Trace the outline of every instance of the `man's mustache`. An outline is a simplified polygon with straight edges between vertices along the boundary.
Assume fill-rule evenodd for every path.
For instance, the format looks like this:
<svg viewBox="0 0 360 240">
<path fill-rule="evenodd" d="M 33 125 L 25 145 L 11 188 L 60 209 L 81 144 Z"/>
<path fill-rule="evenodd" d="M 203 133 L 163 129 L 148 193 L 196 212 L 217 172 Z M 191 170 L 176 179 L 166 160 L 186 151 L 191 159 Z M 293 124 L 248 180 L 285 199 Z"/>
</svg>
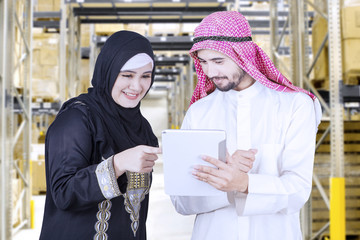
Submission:
<svg viewBox="0 0 360 240">
<path fill-rule="evenodd" d="M 212 81 L 225 79 L 228 79 L 228 77 L 224 76 L 220 77 L 216 77 L 208 78 Z"/>
</svg>

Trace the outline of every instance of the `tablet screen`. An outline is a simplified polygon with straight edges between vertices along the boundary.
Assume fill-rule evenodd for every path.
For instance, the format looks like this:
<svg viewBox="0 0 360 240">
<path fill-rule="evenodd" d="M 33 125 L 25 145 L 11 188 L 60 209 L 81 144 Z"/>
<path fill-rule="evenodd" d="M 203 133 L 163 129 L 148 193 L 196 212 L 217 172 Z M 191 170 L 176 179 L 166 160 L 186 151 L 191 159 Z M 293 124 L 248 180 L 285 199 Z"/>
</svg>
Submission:
<svg viewBox="0 0 360 240">
<path fill-rule="evenodd" d="M 218 190 L 207 183 L 197 180 L 192 174 L 195 165 L 212 165 L 201 159 L 201 155 L 206 155 L 225 161 L 226 157 L 226 135 L 224 130 L 178 130 L 170 129 L 162 131 L 162 147 L 164 167 L 164 179 L 165 193 L 169 195 L 190 196 L 214 196 L 223 194 L 223 192 Z"/>
</svg>

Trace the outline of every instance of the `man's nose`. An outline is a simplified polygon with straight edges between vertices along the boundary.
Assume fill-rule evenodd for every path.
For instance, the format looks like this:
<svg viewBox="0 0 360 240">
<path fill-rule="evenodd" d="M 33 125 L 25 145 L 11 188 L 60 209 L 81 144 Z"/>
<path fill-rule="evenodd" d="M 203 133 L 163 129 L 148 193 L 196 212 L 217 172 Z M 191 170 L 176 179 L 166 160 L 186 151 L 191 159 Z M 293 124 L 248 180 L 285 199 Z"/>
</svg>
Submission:
<svg viewBox="0 0 360 240">
<path fill-rule="evenodd" d="M 206 75 L 210 78 L 218 76 L 218 72 L 217 68 L 211 65 L 209 65 L 207 69 L 207 71 Z"/>
</svg>

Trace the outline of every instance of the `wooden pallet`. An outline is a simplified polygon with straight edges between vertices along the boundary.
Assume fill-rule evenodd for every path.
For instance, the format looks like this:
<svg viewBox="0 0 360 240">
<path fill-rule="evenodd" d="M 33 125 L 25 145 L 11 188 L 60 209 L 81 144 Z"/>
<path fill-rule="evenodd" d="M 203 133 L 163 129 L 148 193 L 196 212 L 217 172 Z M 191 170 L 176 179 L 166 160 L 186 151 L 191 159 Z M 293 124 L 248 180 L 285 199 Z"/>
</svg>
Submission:
<svg viewBox="0 0 360 240">
<path fill-rule="evenodd" d="M 344 121 L 344 163 L 345 187 L 346 221 L 346 239 L 360 239 L 360 121 Z M 330 134 L 329 134 L 317 151 L 315 156 L 314 171 L 327 195 L 329 198 L 329 185 L 331 172 L 330 141 Z M 313 233 L 315 233 L 321 229 L 329 220 L 329 210 L 322 198 L 319 190 L 313 183 L 312 200 L 312 225 Z M 326 130 L 329 125 L 329 121 L 325 121 L 320 124 L 317 139 L 320 139 L 321 135 Z M 329 233 L 329 228 L 321 236 L 319 239 L 326 239 Z"/>
<path fill-rule="evenodd" d="M 346 224 L 346 233 L 350 236 L 360 236 L 360 155 L 356 154 L 347 154 L 345 157 L 345 190 Z M 322 198 L 319 190 L 314 183 L 312 193 L 312 214 L 313 224 L 312 222 L 313 233 L 319 231 L 329 220 L 329 210 Z M 317 154 L 315 158 L 314 171 L 327 195 L 329 198 L 330 154 Z M 350 238 L 354 240 L 358 238 Z"/>
<path fill-rule="evenodd" d="M 347 233 L 346 236 L 346 240 L 360 240 L 360 233 L 356 232 L 352 233 Z M 319 240 L 329 240 L 331 239 L 329 233 L 325 233 L 321 235 L 320 234 Z"/>
<path fill-rule="evenodd" d="M 345 121 L 344 124 L 344 152 L 345 154 L 354 153 L 360 154 L 360 121 Z M 330 153 L 330 134 L 329 134 L 319 148 L 318 147 L 317 153 Z M 320 124 L 317 136 L 317 140 L 319 140 L 322 134 L 326 130 L 329 125 L 329 121 L 325 121 Z"/>
</svg>

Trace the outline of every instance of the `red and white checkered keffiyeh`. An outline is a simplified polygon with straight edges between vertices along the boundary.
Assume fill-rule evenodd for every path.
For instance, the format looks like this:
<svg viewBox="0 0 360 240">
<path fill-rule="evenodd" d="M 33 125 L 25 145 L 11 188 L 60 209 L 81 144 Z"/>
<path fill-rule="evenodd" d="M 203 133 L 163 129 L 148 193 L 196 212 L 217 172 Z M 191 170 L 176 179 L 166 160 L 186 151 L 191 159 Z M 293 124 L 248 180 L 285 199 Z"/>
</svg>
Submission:
<svg viewBox="0 0 360 240">
<path fill-rule="evenodd" d="M 198 81 L 191 99 L 190 105 L 200 99 L 206 96 L 213 91 L 215 87 L 211 80 L 209 80 L 203 71 L 196 53 L 197 50 L 206 49 L 214 50 L 222 53 L 228 56 L 235 62 L 247 73 L 254 79 L 269 88 L 284 92 L 303 92 L 307 94 L 314 100 L 317 98 L 311 93 L 299 87 L 295 86 L 276 68 L 271 60 L 261 48 L 251 40 L 251 30 L 247 20 L 241 13 L 234 11 L 222 11 L 213 13 L 203 19 L 194 32 L 194 44 L 190 51 L 190 55 L 194 59 L 194 63 L 198 78 Z"/>
</svg>

